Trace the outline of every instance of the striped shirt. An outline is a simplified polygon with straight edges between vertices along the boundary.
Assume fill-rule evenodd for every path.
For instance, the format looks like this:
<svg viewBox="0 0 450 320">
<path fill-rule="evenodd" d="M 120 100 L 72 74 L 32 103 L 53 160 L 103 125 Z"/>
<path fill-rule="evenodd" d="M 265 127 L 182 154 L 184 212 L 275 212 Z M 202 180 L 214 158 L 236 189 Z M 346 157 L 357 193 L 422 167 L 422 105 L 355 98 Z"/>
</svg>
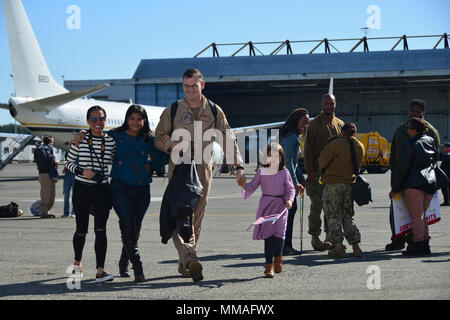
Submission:
<svg viewBox="0 0 450 320">
<path fill-rule="evenodd" d="M 83 171 L 86 169 L 90 169 L 96 172 L 102 171 L 105 178 L 99 183 L 108 184 L 108 164 L 111 164 L 115 153 L 115 142 L 113 138 L 105 134 L 104 138 L 92 136 L 92 145 L 90 148 L 89 141 L 90 135 L 88 132 L 78 147 L 72 143 L 67 158 L 66 168 L 71 172 L 75 174 L 75 179 L 84 183 L 91 184 L 97 184 L 96 180 L 90 180 L 83 176 Z M 102 145 L 104 145 L 104 150 L 102 153 Z M 78 164 L 76 162 L 78 158 Z"/>
</svg>

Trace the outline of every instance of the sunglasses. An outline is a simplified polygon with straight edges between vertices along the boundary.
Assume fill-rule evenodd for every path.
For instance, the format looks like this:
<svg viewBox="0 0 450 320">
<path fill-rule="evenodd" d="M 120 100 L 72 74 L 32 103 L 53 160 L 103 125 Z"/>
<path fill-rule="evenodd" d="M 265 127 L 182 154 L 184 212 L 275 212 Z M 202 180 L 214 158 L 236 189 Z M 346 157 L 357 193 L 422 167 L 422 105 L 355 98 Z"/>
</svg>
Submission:
<svg viewBox="0 0 450 320">
<path fill-rule="evenodd" d="M 106 117 L 102 116 L 98 117 L 90 117 L 87 119 L 91 122 L 96 123 L 98 121 L 102 122 L 106 120 Z"/>
</svg>

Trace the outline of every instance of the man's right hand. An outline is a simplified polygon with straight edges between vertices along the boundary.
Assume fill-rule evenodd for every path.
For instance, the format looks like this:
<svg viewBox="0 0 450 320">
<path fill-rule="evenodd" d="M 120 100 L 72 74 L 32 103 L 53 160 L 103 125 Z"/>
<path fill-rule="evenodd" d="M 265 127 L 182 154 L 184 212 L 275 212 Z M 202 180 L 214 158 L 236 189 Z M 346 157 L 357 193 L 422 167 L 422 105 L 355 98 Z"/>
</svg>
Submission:
<svg viewBox="0 0 450 320">
<path fill-rule="evenodd" d="M 85 136 L 87 133 L 87 131 L 85 130 L 80 130 L 74 138 L 72 142 L 74 144 L 78 147 L 81 143 L 85 137 Z"/>
</svg>

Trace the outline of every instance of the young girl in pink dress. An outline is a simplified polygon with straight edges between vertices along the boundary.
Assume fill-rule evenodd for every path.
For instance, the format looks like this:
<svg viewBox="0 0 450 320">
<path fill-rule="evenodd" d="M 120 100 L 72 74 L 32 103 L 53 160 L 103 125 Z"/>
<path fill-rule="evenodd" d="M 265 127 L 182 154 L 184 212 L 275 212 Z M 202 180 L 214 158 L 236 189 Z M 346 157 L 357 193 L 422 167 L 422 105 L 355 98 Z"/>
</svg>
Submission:
<svg viewBox="0 0 450 320">
<path fill-rule="evenodd" d="M 289 172 L 285 167 L 285 156 L 283 148 L 279 144 L 273 143 L 267 146 L 267 164 L 258 170 L 251 182 L 247 183 L 244 181 L 241 185 L 244 199 L 249 198 L 256 190 L 260 185 L 262 190 L 262 195 L 255 218 L 280 216 L 273 224 L 273 220 L 255 225 L 253 235 L 253 240 L 264 240 L 265 244 L 264 249 L 266 261 L 265 276 L 269 278 L 274 278 L 274 272 L 279 274 L 282 270 L 282 252 L 288 216 L 287 211 L 291 208 L 295 194 L 295 189 Z"/>
</svg>

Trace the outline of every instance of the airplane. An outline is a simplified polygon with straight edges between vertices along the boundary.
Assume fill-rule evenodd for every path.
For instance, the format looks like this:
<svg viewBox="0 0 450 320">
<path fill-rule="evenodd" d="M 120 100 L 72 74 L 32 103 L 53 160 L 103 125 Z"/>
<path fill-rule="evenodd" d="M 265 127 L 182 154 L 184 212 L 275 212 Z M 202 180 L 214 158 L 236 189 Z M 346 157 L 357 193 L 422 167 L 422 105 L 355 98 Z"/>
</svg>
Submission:
<svg viewBox="0 0 450 320">
<path fill-rule="evenodd" d="M 90 88 L 70 92 L 55 81 L 49 70 L 21 0 L 3 0 L 8 36 L 15 89 L 15 96 L 10 99 L 8 105 L 2 104 L 0 108 L 7 109 L 15 119 L 37 136 L 50 135 L 54 137 L 56 147 L 67 151 L 74 134 L 80 130 L 88 128 L 85 116 L 88 109 L 94 105 L 101 105 L 107 113 L 107 122 L 104 129 L 111 129 L 123 123 L 125 113 L 130 104 L 84 98 L 109 86 L 107 84 L 95 86 Z M 152 106 L 143 106 L 147 112 L 151 129 L 155 129 L 164 107 Z"/>
<path fill-rule="evenodd" d="M 3 0 L 9 44 L 15 90 L 15 96 L 10 98 L 8 104 L 0 104 L 0 108 L 8 109 L 13 117 L 36 136 L 51 135 L 55 141 L 54 145 L 63 150 L 68 150 L 72 139 L 77 132 L 82 129 L 88 129 L 85 116 L 88 109 L 94 105 L 99 105 L 105 109 L 107 116 L 106 130 L 114 128 L 123 123 L 125 114 L 130 104 L 92 99 L 86 97 L 107 87 L 108 83 L 88 88 L 70 92 L 55 81 L 49 70 L 21 0 Z M 256 141 L 255 130 L 279 128 L 285 122 L 274 122 L 260 125 L 236 128 L 232 128 L 236 135 L 252 135 L 249 140 Z M 150 106 L 142 105 L 146 110 L 148 115 L 150 128 L 154 131 L 159 121 L 160 115 L 166 107 L 158 106 Z M 216 154 L 213 158 L 215 163 L 223 163 L 223 151 L 216 142 L 212 150 Z M 333 89 L 333 79 L 330 79 L 330 93 Z"/>
</svg>

